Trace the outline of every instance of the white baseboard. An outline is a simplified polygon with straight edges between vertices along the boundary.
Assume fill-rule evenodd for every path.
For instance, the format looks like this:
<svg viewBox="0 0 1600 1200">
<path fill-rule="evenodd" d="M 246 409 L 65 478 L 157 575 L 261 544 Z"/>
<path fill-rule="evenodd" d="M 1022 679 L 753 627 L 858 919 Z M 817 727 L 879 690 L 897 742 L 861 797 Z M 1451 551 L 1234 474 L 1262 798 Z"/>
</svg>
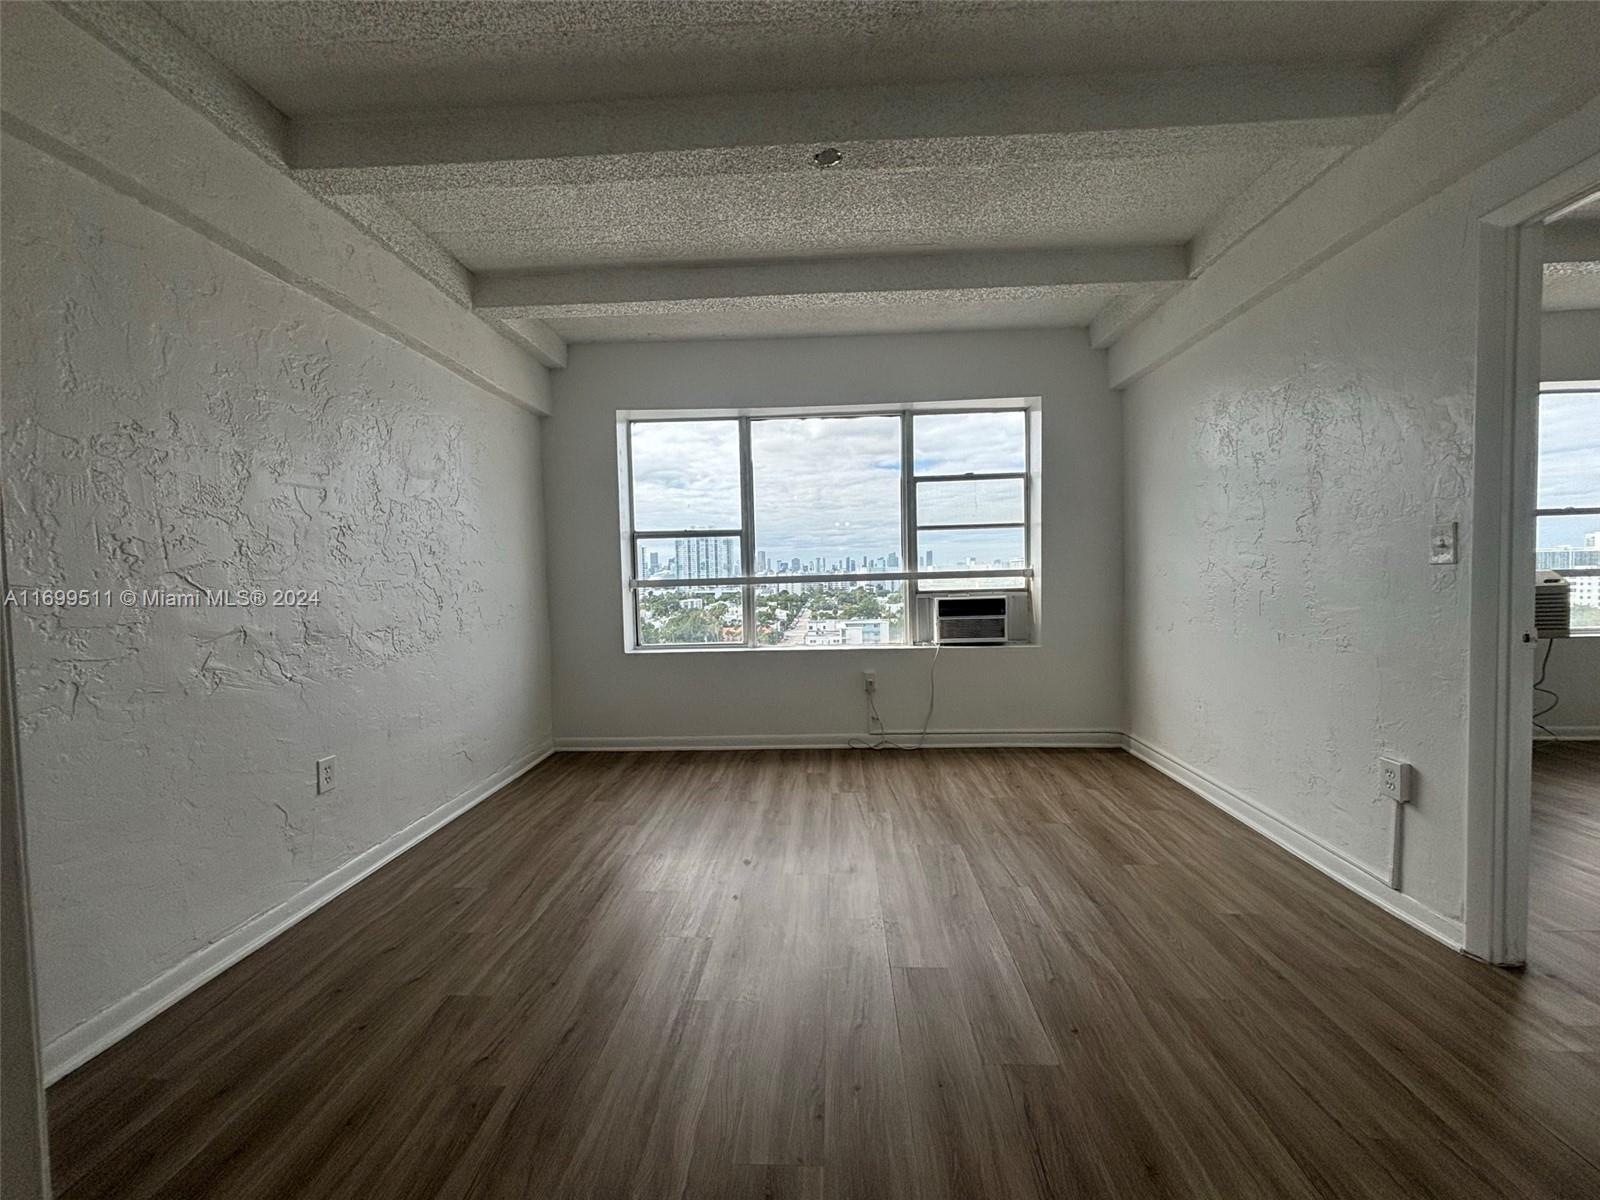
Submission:
<svg viewBox="0 0 1600 1200">
<path fill-rule="evenodd" d="M 42 1050 L 46 1084 L 54 1083 L 392 860 L 541 762 L 555 751 L 552 745 L 527 754 L 475 788 L 438 807 L 264 913 L 259 914 L 187 958 L 115 1004 L 55 1038 Z"/>
<path fill-rule="evenodd" d="M 859 731 L 851 733 L 592 737 L 557 737 L 556 749 L 560 751 L 639 751 L 798 749 L 839 749 L 871 739 Z M 1039 747 L 1044 748 L 1122 748 L 1123 734 L 1110 730 L 1076 729 L 1072 730 L 948 730 L 928 733 L 925 745 L 929 748 Z M 917 745 L 921 736 L 918 730 L 888 732 L 884 737 L 904 745 Z"/>
<path fill-rule="evenodd" d="M 1555 740 L 1570 741 L 1593 741 L 1600 740 L 1600 725 L 1589 725 L 1587 726 L 1548 726 L 1549 735 L 1535 729 L 1534 740 L 1540 742 Z"/>
<path fill-rule="evenodd" d="M 1459 952 L 1465 945 L 1463 922 L 1441 915 L 1409 896 L 1389 888 L 1309 834 L 1292 825 L 1254 801 L 1134 735 L 1125 736 L 1126 750 L 1267 838 L 1415 928 Z"/>
<path fill-rule="evenodd" d="M 829 735 L 775 735 L 559 738 L 553 745 L 531 752 L 469 792 L 447 802 L 288 899 L 203 948 L 114 1005 L 54 1039 L 43 1052 L 46 1082 L 52 1084 L 425 838 L 557 751 L 636 751 L 842 748 L 863 735 L 853 733 Z M 1412 926 L 1458 951 L 1465 945 L 1462 922 L 1440 915 L 1405 894 L 1391 891 L 1312 837 L 1225 785 L 1141 739 L 1109 730 L 951 730 L 928 734 L 929 748 L 1033 747 L 1044 748 L 1123 748 L 1279 845 Z M 917 731 L 890 733 L 896 741 L 915 742 Z M 1590 729 L 1589 736 L 1600 737 L 1600 729 Z"/>
</svg>

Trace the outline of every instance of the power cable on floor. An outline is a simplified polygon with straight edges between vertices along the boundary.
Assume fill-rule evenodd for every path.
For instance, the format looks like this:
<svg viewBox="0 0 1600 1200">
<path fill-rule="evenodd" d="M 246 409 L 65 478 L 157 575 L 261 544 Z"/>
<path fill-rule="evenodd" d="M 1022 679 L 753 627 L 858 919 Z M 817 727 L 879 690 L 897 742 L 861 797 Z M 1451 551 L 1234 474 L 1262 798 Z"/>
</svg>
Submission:
<svg viewBox="0 0 1600 1200">
<path fill-rule="evenodd" d="M 930 728 L 936 701 L 936 666 L 943 645 L 936 644 L 934 654 L 930 663 L 928 707 L 918 741 L 915 745 L 908 745 L 896 741 L 888 736 L 877 708 L 875 690 L 867 692 L 867 698 L 869 733 L 866 739 L 851 738 L 846 744 L 851 748 L 877 751 L 891 749 L 910 751 L 924 749 Z"/>
</svg>

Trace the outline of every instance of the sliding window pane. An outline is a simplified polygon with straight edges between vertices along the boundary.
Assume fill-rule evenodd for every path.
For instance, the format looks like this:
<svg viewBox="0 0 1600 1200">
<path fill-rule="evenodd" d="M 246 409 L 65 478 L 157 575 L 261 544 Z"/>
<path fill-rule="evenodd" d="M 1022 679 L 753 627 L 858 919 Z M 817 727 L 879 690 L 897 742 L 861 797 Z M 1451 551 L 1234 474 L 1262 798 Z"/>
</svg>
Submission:
<svg viewBox="0 0 1600 1200">
<path fill-rule="evenodd" d="M 1537 501 L 1537 508 L 1600 507 L 1600 392 L 1545 392 L 1540 396 Z M 1585 518 L 1600 530 L 1600 518 Z"/>
<path fill-rule="evenodd" d="M 637 577 L 641 579 L 704 579 L 727 578 L 741 575 L 740 542 L 736 537 L 690 537 L 681 538 L 641 539 L 637 541 Z"/>
<path fill-rule="evenodd" d="M 919 567 L 922 571 L 991 570 L 1026 567 L 1024 530 L 1017 528 L 978 528 L 947 530 L 919 530 L 917 540 Z"/>
<path fill-rule="evenodd" d="M 733 420 L 637 422 L 630 425 L 633 478 L 634 530 L 739 529 L 741 524 L 739 445 L 738 422 Z"/>
<path fill-rule="evenodd" d="M 738 587 L 706 588 L 684 587 L 680 588 L 636 588 L 638 612 L 638 641 L 642 645 L 743 643 L 744 639 L 742 590 Z"/>
<path fill-rule="evenodd" d="M 842 581 L 825 583 L 757 586 L 755 596 L 757 645 L 793 649 L 840 646 L 872 646 L 905 642 L 905 587 L 901 582 Z"/>
<path fill-rule="evenodd" d="M 919 525 L 978 525 L 1021 522 L 1025 519 L 1023 481 L 1019 478 L 998 480 L 962 480 L 917 484 L 917 520 Z"/>
<path fill-rule="evenodd" d="M 916 475 L 939 475 L 977 473 L 1019 472 L 1026 470 L 1026 412 L 1019 410 L 982 413 L 918 414 L 913 417 L 914 471 Z"/>
<path fill-rule="evenodd" d="M 901 466 L 900 421 L 896 416 L 758 419 L 751 422 L 756 574 L 865 573 L 900 570 L 901 531 Z"/>
</svg>

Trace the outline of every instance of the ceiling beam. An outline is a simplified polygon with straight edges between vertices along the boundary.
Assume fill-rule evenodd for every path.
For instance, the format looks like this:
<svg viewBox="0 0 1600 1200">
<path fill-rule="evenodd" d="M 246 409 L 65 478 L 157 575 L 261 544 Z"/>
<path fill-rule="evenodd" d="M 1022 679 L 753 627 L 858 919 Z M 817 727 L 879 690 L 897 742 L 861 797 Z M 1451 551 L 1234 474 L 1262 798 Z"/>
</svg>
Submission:
<svg viewBox="0 0 1600 1200">
<path fill-rule="evenodd" d="M 841 169 L 913 169 L 1012 160 L 1108 158 L 1243 146 L 1353 145 L 1372 137 L 1393 114 L 1396 84 L 1390 69 L 1364 67 L 1211 67 L 1087 77 L 997 79 L 803 92 L 590 101 L 514 108 L 300 117 L 290 129 L 290 163 L 304 183 L 330 193 L 581 183 L 625 178 L 814 170 L 811 153 L 831 145 L 844 153 Z"/>
<path fill-rule="evenodd" d="M 790 303 L 801 298 L 964 292 L 992 294 L 1004 291 L 1096 287 L 1111 295 L 1129 286 L 1182 281 L 1187 275 L 1187 253 L 1182 246 L 1157 245 L 1099 249 L 957 252 L 948 253 L 682 265 L 622 266 L 548 272 L 479 275 L 474 293 L 474 306 L 485 316 L 551 318 L 669 311 L 683 304 L 753 307 Z"/>
<path fill-rule="evenodd" d="M 1546 264 L 1600 261 L 1600 220 L 1567 220 L 1544 226 L 1543 234 L 1543 257 Z"/>
<path fill-rule="evenodd" d="M 1182 286 L 1176 282 L 1150 286 L 1117 296 L 1107 303 L 1092 320 L 1089 327 L 1089 339 L 1092 349 L 1105 349 L 1157 307 Z"/>
</svg>

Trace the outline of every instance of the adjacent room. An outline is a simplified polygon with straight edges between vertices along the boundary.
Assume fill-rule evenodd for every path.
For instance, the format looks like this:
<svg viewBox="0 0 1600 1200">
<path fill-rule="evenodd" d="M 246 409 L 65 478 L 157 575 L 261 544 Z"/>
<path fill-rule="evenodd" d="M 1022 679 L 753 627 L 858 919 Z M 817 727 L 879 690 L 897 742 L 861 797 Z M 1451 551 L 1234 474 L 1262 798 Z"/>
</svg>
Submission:
<svg viewBox="0 0 1600 1200">
<path fill-rule="evenodd" d="M 4 722 L 3 1186 L 7 1200 L 848 1197 L 863 1200 L 1595 1197 L 1600 1188 L 1600 3 L 1151 0 L 9 0 L 0 6 L 0 421 Z"/>
</svg>

